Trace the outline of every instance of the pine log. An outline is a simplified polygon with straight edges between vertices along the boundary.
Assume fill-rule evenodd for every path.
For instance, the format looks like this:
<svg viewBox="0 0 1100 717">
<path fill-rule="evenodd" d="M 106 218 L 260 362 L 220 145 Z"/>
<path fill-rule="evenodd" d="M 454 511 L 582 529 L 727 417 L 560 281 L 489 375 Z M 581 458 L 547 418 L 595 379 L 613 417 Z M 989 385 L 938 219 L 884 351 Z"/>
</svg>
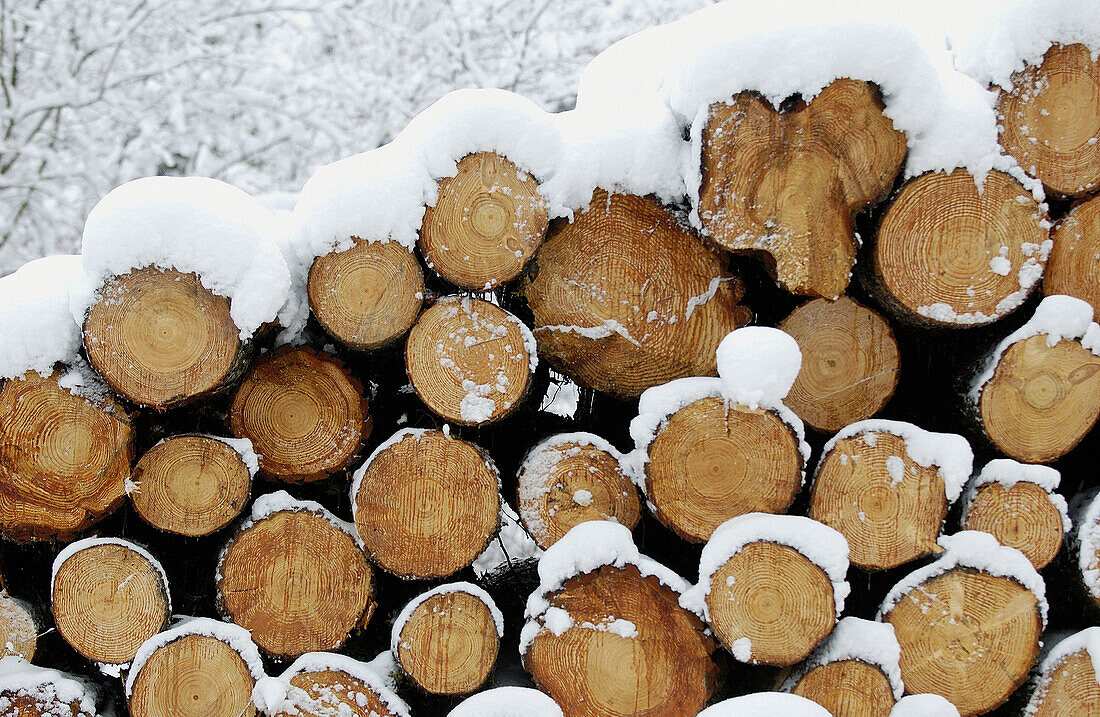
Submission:
<svg viewBox="0 0 1100 717">
<path fill-rule="evenodd" d="M 131 478 L 130 500 L 142 519 L 162 531 L 191 537 L 208 535 L 223 528 L 239 515 L 248 499 L 251 488 L 251 474 L 241 455 L 227 443 L 212 437 L 200 435 L 177 435 L 160 442 L 141 457 L 135 466 Z"/>
<path fill-rule="evenodd" d="M 651 198 L 610 194 L 597 189 L 587 209 L 575 216 L 572 222 L 555 221 L 520 287 L 533 313 L 540 353 L 557 369 L 583 385 L 619 398 L 636 398 L 644 389 L 681 377 L 716 373 L 715 349 L 723 336 L 750 320 L 748 309 L 737 304 L 742 294 L 741 284 L 725 272 L 721 261 L 667 210 Z"/>
<path fill-rule="evenodd" d="M 801 488 L 803 463 L 798 436 L 775 412 L 760 408 L 753 409 L 728 402 L 719 396 L 696 400 L 673 414 L 659 431 L 649 447 L 645 473 L 646 494 L 657 518 L 684 539 L 693 542 L 705 542 L 719 525 L 731 518 L 751 512 L 783 513 L 789 508 Z"/>
<path fill-rule="evenodd" d="M 880 315 L 846 296 L 833 301 L 815 299 L 795 309 L 778 327 L 796 339 L 802 354 L 802 367 L 791 390 L 783 400 L 807 425 L 819 431 L 833 433 L 852 423 L 872 417 L 880 411 L 893 395 L 898 382 L 899 360 L 898 347 L 890 326 Z"/>
<path fill-rule="evenodd" d="M 171 616 L 171 601 L 167 581 L 162 569 L 145 551 L 125 540 L 91 538 L 75 543 L 60 554 L 55 562 L 51 593 L 51 608 L 58 631 L 77 652 L 98 663 L 117 665 L 131 663 L 142 643 L 166 627 Z"/>
<path fill-rule="evenodd" d="M 1045 295 L 1065 294 L 1087 301 L 1093 306 L 1095 316 L 1100 314 L 1100 196 L 1074 207 L 1052 233 L 1053 245 L 1044 274 L 1043 291 Z"/>
<path fill-rule="evenodd" d="M 956 706 L 963 717 L 987 712 L 1003 703 L 1026 679 L 1037 657 L 1042 624 L 1035 595 L 1014 580 L 963 567 L 957 567 L 925 581 L 905 594 L 882 618 L 894 627 L 901 650 L 900 666 L 907 693 L 933 692 L 944 696 Z"/>
<path fill-rule="evenodd" d="M 822 664 L 811 669 L 797 684 L 792 691 L 796 695 L 809 699 L 826 708 L 830 714 L 857 717 L 888 717 L 895 703 L 890 683 L 885 674 L 877 667 L 857 659 L 849 659 Z"/>
<path fill-rule="evenodd" d="M 38 625 L 33 609 L 27 603 L 12 597 L 5 590 L 0 590 L 0 659 L 12 655 L 21 657 L 29 662 L 33 660 L 37 649 Z"/>
<path fill-rule="evenodd" d="M 1100 636 L 1100 628 L 1092 627 L 1070 636 L 1054 646 L 1049 657 L 1044 659 L 1035 681 L 1035 685 L 1025 712 L 1028 717 L 1051 717 L 1100 714 L 1100 678 L 1095 669 L 1096 657 L 1100 657 L 1100 645 L 1096 644 Z"/>
<path fill-rule="evenodd" d="M 245 371 L 251 351 L 250 345 L 241 343 L 238 329 L 231 318 L 229 300 L 206 289 L 196 275 L 149 267 L 112 278 L 101 290 L 83 322 L 84 345 L 90 362 L 116 393 L 135 404 L 161 410 L 177 406 L 226 389 Z"/>
<path fill-rule="evenodd" d="M 431 694 L 460 695 L 471 693 L 489 680 L 499 652 L 500 635 L 492 612 L 496 608 L 486 603 L 485 598 L 472 591 L 457 588 L 431 591 L 429 595 L 413 599 L 414 606 L 407 606 L 395 624 L 393 638 L 394 656 L 403 671 L 417 687 Z"/>
<path fill-rule="evenodd" d="M 257 707 L 268 717 L 409 717 L 408 707 L 385 683 L 386 678 L 372 664 L 368 665 L 341 654 L 323 652 L 305 654 L 288 667 L 281 676 L 264 678 L 254 691 Z"/>
<path fill-rule="evenodd" d="M 869 277 L 872 291 L 899 319 L 922 325 L 959 327 L 993 322 L 1016 309 L 1039 282 L 1050 244 L 1045 210 L 1017 180 L 999 171 L 989 172 L 980 191 L 973 178 L 964 168 L 949 173 L 926 173 L 907 182 L 887 210 L 879 226 L 873 250 L 873 276 Z"/>
<path fill-rule="evenodd" d="M 601 439 L 591 434 L 578 433 L 553 436 L 534 447 L 525 457 L 517 477 L 518 511 L 525 527 L 541 548 L 547 549 L 577 524 L 591 520 L 612 520 L 633 530 L 640 518 L 640 503 L 638 492 L 622 462 L 622 455 Z"/>
<path fill-rule="evenodd" d="M 1097 88 L 1100 84 L 1100 64 L 1087 47 L 1081 44 L 1051 45 L 1039 66 L 1028 65 L 1012 75 L 1012 90 L 999 89 L 998 110 L 1000 143 L 1025 171 L 1041 180 L 1049 193 L 1062 196 L 1079 196 L 1100 187 L 1100 104 L 1097 100 Z"/>
<path fill-rule="evenodd" d="M 599 717 L 643 714 L 655 717 L 674 717 L 696 714 L 706 703 L 715 690 L 717 675 L 711 655 L 715 647 L 696 616 L 678 605 L 679 595 L 654 577 L 643 577 L 633 564 L 618 568 L 608 566 L 568 579 L 562 588 L 549 596 L 549 604 L 569 614 L 573 627 L 557 634 L 547 626 L 541 624 L 522 660 L 538 686 L 560 705 L 566 717 Z M 633 636 L 625 636 L 606 628 L 609 622 L 628 621 L 634 628 Z"/>
<path fill-rule="evenodd" d="M 835 299 L 847 289 L 857 247 L 853 218 L 867 205 L 882 199 L 891 187 L 906 155 L 906 139 L 882 113 L 883 105 L 876 89 L 864 82 L 840 78 L 823 89 L 810 103 L 799 102 L 792 111 L 779 111 L 756 92 L 741 92 L 729 101 L 712 104 L 702 136 L 702 180 L 699 196 L 699 214 L 706 233 L 723 247 L 733 251 L 765 252 L 772 258 L 780 285 L 794 293 Z"/>
<path fill-rule="evenodd" d="M 58 385 L 60 372 L 44 377 L 31 370 L 22 378 L 0 383 L 0 534 L 12 540 L 70 539 L 117 509 L 125 500 L 125 483 L 133 457 L 133 426 L 124 409 L 108 396 L 92 400 L 75 395 Z"/>
<path fill-rule="evenodd" d="M 318 505 L 293 501 L 285 492 L 271 494 L 269 505 L 256 501 L 251 519 L 244 523 L 228 543 L 220 556 L 216 586 L 219 609 L 232 621 L 250 631 L 257 645 L 275 657 L 295 657 L 308 652 L 338 648 L 355 629 L 366 625 L 374 611 L 372 569 L 349 530 L 336 526 L 337 519 Z"/>
<path fill-rule="evenodd" d="M 979 487 L 967 505 L 961 522 L 963 530 L 976 530 L 991 533 L 1001 544 L 1020 550 L 1038 570 L 1045 567 L 1059 554 L 1064 538 L 1064 526 L 1063 515 L 1052 501 L 1050 493 L 1035 483 L 1021 481 L 1008 488 L 997 482 L 988 483 Z"/>
<path fill-rule="evenodd" d="M 255 362 L 233 397 L 230 409 L 230 427 L 236 437 L 249 439 L 260 458 L 260 472 L 271 478 L 292 482 L 306 482 L 320 480 L 347 467 L 358 454 L 364 440 L 370 435 L 371 423 L 367 403 L 360 384 L 335 357 L 307 346 L 298 347 L 284 346 L 263 356 Z"/>
<path fill-rule="evenodd" d="M 483 551 L 499 527 L 499 474 L 489 458 L 477 447 L 441 431 L 408 429 L 400 432 L 384 443 L 357 472 L 350 492 L 355 524 L 364 548 L 373 561 L 385 570 L 405 578 L 433 578 L 446 577 L 467 566 Z"/>
<path fill-rule="evenodd" d="M 356 238 L 354 245 L 345 251 L 333 252 L 315 259 L 310 269 L 307 286 L 310 308 L 326 332 L 346 346 L 363 351 L 378 349 L 394 342 L 406 333 L 413 324 L 421 308 L 424 294 L 424 279 L 422 270 L 412 253 L 398 242 L 371 242 Z"/>
<path fill-rule="evenodd" d="M 903 438 L 883 431 L 865 431 L 851 437 L 838 440 L 830 451 L 822 457 L 816 472 L 812 489 L 809 517 L 830 526 L 844 535 L 850 547 L 850 563 L 869 570 L 893 568 L 927 555 L 942 552 L 936 541 L 949 506 L 946 496 L 945 483 L 936 466 L 922 467 L 910 456 Z"/>
<path fill-rule="evenodd" d="M 442 298 L 422 313 L 410 332 L 405 348 L 405 357 L 408 376 L 418 396 L 434 412 L 451 421 L 466 425 L 479 425 L 500 419 L 515 409 L 526 395 L 536 361 L 534 340 L 526 326 L 512 314 L 486 301 L 468 297 L 451 296 Z"/>
<path fill-rule="evenodd" d="M 436 205 L 426 207 L 419 237 L 419 247 L 428 265 L 446 280 L 462 288 L 483 291 L 491 290 L 517 277 L 542 242 L 547 230 L 548 220 L 546 201 L 539 192 L 537 181 L 506 158 L 493 152 L 481 152 L 468 155 L 458 162 L 456 176 L 440 179 Z"/>
<path fill-rule="evenodd" d="M 101 693 L 94 685 L 75 675 L 33 665 L 19 657 L 11 656 L 0 658 L 0 716 L 5 717 L 100 717 L 103 713 L 100 708 L 106 707 Z"/>
</svg>

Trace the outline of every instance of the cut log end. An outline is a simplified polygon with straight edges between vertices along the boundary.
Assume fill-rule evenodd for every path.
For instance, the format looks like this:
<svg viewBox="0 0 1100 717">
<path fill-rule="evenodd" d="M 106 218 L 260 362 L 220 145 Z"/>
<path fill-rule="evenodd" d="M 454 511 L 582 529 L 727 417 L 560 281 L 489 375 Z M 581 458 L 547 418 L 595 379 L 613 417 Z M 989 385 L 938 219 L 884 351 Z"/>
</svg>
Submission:
<svg viewBox="0 0 1100 717">
<path fill-rule="evenodd" d="M 990 323 L 1016 309 L 1035 287 L 1042 274 L 1046 256 L 1042 246 L 1049 238 L 1044 208 L 1013 177 L 998 171 L 989 172 L 980 191 L 969 171 L 958 169 L 949 174 L 928 172 L 908 182 L 891 204 L 879 226 L 873 252 L 874 290 L 882 294 L 883 304 L 910 322 L 946 326 L 963 326 Z"/>
<path fill-rule="evenodd" d="M 1033 483 L 1021 481 L 1008 489 L 996 482 L 980 486 L 963 519 L 963 529 L 985 531 L 995 536 L 1000 544 L 1019 549 L 1028 558 L 1037 570 L 1043 568 L 1053 560 L 1062 546 L 1064 529 L 1062 515 L 1043 488 Z"/>
<path fill-rule="evenodd" d="M 215 638 L 201 635 L 188 635 L 158 648 L 141 667 L 134 681 L 128 702 L 131 715 L 135 717 L 254 717 L 258 714 L 251 701 L 254 679 L 242 657 L 229 645 Z"/>
<path fill-rule="evenodd" d="M 710 616 L 709 624 L 721 641 L 740 661 L 778 666 L 790 666 L 806 658 L 816 645 L 829 635 L 836 623 L 835 603 L 832 583 L 822 569 L 792 547 L 768 542 L 755 542 L 747 545 L 711 575 L 711 589 L 705 598 Z M 743 647 L 745 638 L 751 643 L 747 660 Z"/>
<path fill-rule="evenodd" d="M 525 527 L 542 549 L 548 548 L 579 523 L 591 520 L 613 520 L 633 530 L 640 519 L 640 502 L 637 489 L 625 472 L 618 459 L 606 451 L 589 444 L 568 441 L 560 443 L 543 443 L 526 456 L 518 476 L 518 511 Z"/>
<path fill-rule="evenodd" d="M 544 239 L 548 223 L 547 207 L 536 180 L 507 159 L 493 152 L 469 154 L 458 163 L 456 176 L 443 178 L 439 184 L 438 200 L 434 206 L 426 207 L 419 240 L 419 247 L 429 265 L 442 277 L 460 287 L 473 290 L 489 290 L 516 278 Z"/>
<path fill-rule="evenodd" d="M 498 420 L 516 408 L 526 394 L 531 378 L 531 357 L 526 328 L 512 314 L 486 301 L 454 296 L 440 299 L 422 314 L 410 332 L 405 349 L 406 366 L 409 378 L 417 394 L 432 411 L 449 420 L 466 425 L 476 425 Z"/>
<path fill-rule="evenodd" d="M 651 577 L 644 579 L 633 565 L 621 569 L 609 567 L 567 580 L 562 589 L 549 597 L 551 604 L 567 611 L 574 626 L 558 634 L 542 626 L 524 656 L 524 665 L 540 688 L 551 696 L 567 715 L 579 717 L 647 715 L 666 717 L 695 714 L 704 707 L 715 687 L 717 675 L 711 655 L 715 645 L 704 635 L 697 617 L 678 606 L 678 595 Z M 630 622 L 635 631 L 611 631 L 607 626 L 614 620 Z"/>
<path fill-rule="evenodd" d="M 407 435 L 378 454 L 362 471 L 357 491 L 352 497 L 355 524 L 368 554 L 384 569 L 401 577 L 430 578 L 446 577 L 467 566 L 484 550 L 499 526 L 500 502 L 496 470 L 476 446 L 437 431 Z"/>
<path fill-rule="evenodd" d="M 1100 145 L 1095 141 L 1100 135 L 1100 103 L 1097 98 L 1100 81 L 1100 64 L 1083 44 L 1053 45 L 1045 54 L 1040 65 L 1026 67 L 1012 76 L 1012 91 L 1000 89 L 998 106 L 1000 142 L 1008 154 L 1014 157 L 1025 171 L 1041 180 L 1051 194 L 1070 197 L 1084 195 L 1100 186 Z"/>
<path fill-rule="evenodd" d="M 0 589 L 0 658 L 12 655 L 19 656 L 29 662 L 33 660 L 37 647 L 38 628 L 35 618 L 28 606 L 21 601 L 11 597 Z"/>
<path fill-rule="evenodd" d="M 1055 717 L 1065 715 L 1079 715 L 1100 714 L 1100 681 L 1094 669 L 1092 657 L 1087 650 L 1082 650 L 1069 655 L 1047 674 L 1041 676 L 1038 688 L 1032 696 L 1025 713 L 1030 717 Z"/>
<path fill-rule="evenodd" d="M 856 659 L 850 659 L 820 665 L 807 672 L 792 690 L 793 694 L 809 699 L 825 707 L 830 714 L 857 717 L 888 717 L 895 703 L 893 691 L 889 680 L 880 668 Z"/>
<path fill-rule="evenodd" d="M 489 608 L 481 599 L 467 592 L 457 591 L 430 596 L 416 607 L 402 629 L 397 645 L 396 658 L 402 669 L 418 687 L 431 694 L 459 695 L 470 693 L 486 682 L 495 664 L 499 648 L 497 628 Z"/>
<path fill-rule="evenodd" d="M 764 251 L 774 259 L 778 282 L 794 293 L 835 299 L 845 291 L 855 259 L 854 216 L 866 205 L 882 198 L 891 187 L 905 157 L 906 139 L 882 113 L 883 105 L 874 87 L 862 82 L 842 78 L 827 86 L 810 102 L 791 112 L 779 112 L 756 92 L 739 93 L 730 102 L 712 104 L 702 140 L 702 181 L 698 208 L 705 230 L 718 244 L 733 251 Z"/>
<path fill-rule="evenodd" d="M 129 417 L 118 404 L 108 398 L 96 403 L 74 395 L 58 385 L 58 372 L 46 378 L 32 371 L 23 378 L 0 383 L 0 533 L 11 540 L 70 539 L 112 512 L 125 501 L 125 485 L 133 455 L 133 429 Z"/>
<path fill-rule="evenodd" d="M 878 570 L 892 568 L 939 551 L 936 541 L 948 509 L 944 481 L 935 466 L 923 467 L 909 456 L 904 439 L 892 434 L 876 431 L 839 440 L 821 462 L 814 481 L 809 516 L 839 531 L 848 541 L 850 562 L 865 569 Z"/>
<path fill-rule="evenodd" d="M 53 583 L 51 605 L 58 631 L 77 652 L 94 661 L 109 664 L 122 664 L 131 662 L 142 643 L 167 626 L 171 611 L 167 585 L 159 568 L 140 552 L 125 545 L 109 543 L 95 543 L 73 553 L 57 568 Z"/>
<path fill-rule="evenodd" d="M 646 493 L 660 520 L 684 539 L 694 542 L 705 542 L 719 525 L 731 518 L 750 512 L 782 513 L 791 505 L 802 484 L 802 461 L 797 437 L 775 412 L 727 404 L 721 397 L 700 399 L 671 416 L 649 447 L 649 461 L 646 465 Z"/>
<path fill-rule="evenodd" d="M 112 278 L 101 290 L 97 301 L 90 309 L 83 326 L 84 345 L 90 362 L 117 394 L 138 405 L 160 409 L 166 409 L 224 389 L 239 376 L 244 367 L 246 352 L 230 314 L 230 301 L 207 290 L 196 275 L 148 267 Z"/>
<path fill-rule="evenodd" d="M 1040 334 L 1012 344 L 1000 358 L 993 375 L 982 388 L 978 408 L 979 419 L 986 434 L 998 449 L 1015 459 L 1029 463 L 1047 463 L 1069 452 L 1091 429 L 1100 415 L 1100 358 L 1074 340 L 1062 340 L 1052 347 L 1047 345 L 1047 335 Z"/>
<path fill-rule="evenodd" d="M 186 536 L 204 536 L 221 529 L 239 515 L 248 498 L 251 485 L 250 473 L 241 456 L 230 445 L 211 437 L 196 435 L 181 435 L 169 438 L 148 451 L 136 464 L 131 479 L 135 486 L 130 492 L 130 498 L 139 515 L 147 522 L 160 530 Z"/>
<path fill-rule="evenodd" d="M 784 403 L 812 428 L 825 432 L 835 433 L 845 426 L 871 417 L 878 413 L 894 394 L 898 381 L 899 353 L 897 344 L 889 324 L 878 314 L 846 296 L 834 301 L 815 299 L 797 308 L 778 326 L 797 340 L 802 353 L 802 368 Z"/>
<path fill-rule="evenodd" d="M 335 252 L 316 258 L 310 270 L 307 287 L 310 307 L 325 331 L 345 345 L 358 350 L 372 350 L 386 346 L 404 335 L 414 323 L 423 303 L 424 287 L 423 273 L 414 256 L 398 242 L 373 242 L 357 239 L 351 248 L 341 252 Z"/>
<path fill-rule="evenodd" d="M 352 675 L 336 670 L 322 670 L 299 673 L 290 679 L 290 687 L 283 709 L 273 713 L 270 717 L 399 717 L 373 687 Z"/>
<path fill-rule="evenodd" d="M 358 453 L 371 428 L 367 404 L 360 385 L 336 358 L 308 347 L 286 347 L 275 350 L 257 360 L 234 396 L 230 410 L 230 426 L 235 436 L 250 439 L 260 459 L 260 469 L 266 476 L 292 482 L 316 481 L 346 468 Z"/>
<path fill-rule="evenodd" d="M 943 695 L 956 706 L 963 717 L 985 713 L 1003 703 L 1026 679 L 1037 657 L 1042 626 L 1036 596 L 1015 581 L 966 568 L 956 568 L 925 582 L 902 598 L 883 619 L 893 625 L 901 650 L 900 668 L 907 692 L 915 694 L 931 692 Z"/>
<path fill-rule="evenodd" d="M 285 510 L 271 514 L 240 531 L 230 542 L 222 555 L 217 586 L 219 607 L 238 625 L 250 630 L 257 645 L 276 657 L 295 657 L 308 652 L 332 649 L 343 644 L 352 632 L 368 621 L 374 608 L 372 571 L 366 557 L 349 534 L 333 525 L 325 516 L 306 511 Z"/>
<path fill-rule="evenodd" d="M 1100 245 L 1100 196 L 1075 207 L 1052 234 L 1053 245 L 1043 279 L 1043 290 L 1045 295 L 1065 294 L 1087 301 L 1093 306 L 1094 315 L 1100 316 Z"/>
</svg>

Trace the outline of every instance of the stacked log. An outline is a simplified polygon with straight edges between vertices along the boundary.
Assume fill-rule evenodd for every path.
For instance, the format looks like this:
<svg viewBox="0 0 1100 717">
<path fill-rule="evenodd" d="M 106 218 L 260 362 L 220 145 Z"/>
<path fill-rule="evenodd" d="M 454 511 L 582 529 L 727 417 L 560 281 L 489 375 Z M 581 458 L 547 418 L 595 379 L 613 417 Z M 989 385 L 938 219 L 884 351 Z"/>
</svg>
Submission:
<svg viewBox="0 0 1100 717">
<path fill-rule="evenodd" d="M 1100 683 L 1095 670 L 1095 655 L 1100 654 L 1100 627 L 1091 627 L 1064 638 L 1051 648 L 1040 665 L 1027 708 L 1027 714 L 1043 717 L 1056 714 L 1090 714 L 1100 709 Z"/>
<path fill-rule="evenodd" d="M 1100 251 L 1100 198 L 1093 198 L 1073 208 L 1051 233 L 1053 245 L 1043 279 L 1043 291 L 1046 296 L 1062 294 L 1069 295 L 1090 302 L 1095 314 L 1100 307 L 1100 260 L 1096 259 Z"/>
<path fill-rule="evenodd" d="M 340 654 L 324 652 L 302 654 L 279 677 L 262 677 L 253 691 L 253 701 L 260 712 L 271 717 L 322 717 L 333 714 L 346 715 L 352 717 L 409 717 L 409 708 L 392 690 L 371 666 Z"/>
<path fill-rule="evenodd" d="M 33 660 L 37 648 L 38 630 L 38 622 L 30 605 L 9 595 L 6 591 L 0 590 L 0 657 L 17 656 L 29 662 Z"/>
</svg>

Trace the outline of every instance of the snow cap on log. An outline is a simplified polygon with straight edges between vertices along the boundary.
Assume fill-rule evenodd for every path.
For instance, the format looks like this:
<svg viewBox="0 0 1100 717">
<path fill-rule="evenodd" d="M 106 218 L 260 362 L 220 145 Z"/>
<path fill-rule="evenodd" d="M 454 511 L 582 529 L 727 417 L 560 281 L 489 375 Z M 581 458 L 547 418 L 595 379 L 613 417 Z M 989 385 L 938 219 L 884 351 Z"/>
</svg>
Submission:
<svg viewBox="0 0 1100 717">
<path fill-rule="evenodd" d="M 340 673 L 365 684 L 392 714 L 402 717 L 410 717 L 409 706 L 395 693 L 385 678 L 370 665 L 341 654 L 325 652 L 314 652 L 301 655 L 280 675 L 260 678 L 252 691 L 252 700 L 258 710 L 267 715 L 274 715 L 285 711 L 293 715 L 301 705 L 294 704 L 297 696 L 309 701 L 310 696 L 306 691 L 293 685 L 291 681 L 302 673 L 321 672 Z M 363 695 L 363 703 L 369 702 L 370 697 Z"/>
<path fill-rule="evenodd" d="M 788 717 L 827 717 L 831 714 L 827 710 L 811 700 L 791 694 L 775 692 L 761 692 L 727 699 L 710 706 L 699 713 L 697 717 L 757 717 L 761 715 L 776 714 Z"/>
<path fill-rule="evenodd" d="M 100 696 L 95 687 L 74 675 L 34 665 L 17 656 L 0 657 L 0 707 L 6 707 L 23 698 L 32 701 L 32 707 L 44 708 L 44 712 L 32 714 L 71 714 L 75 717 L 97 717 L 100 713 L 96 706 Z M 21 714 L 20 709 L 16 704 L 14 714 Z M 70 712 L 74 706 L 78 711 Z"/>
<path fill-rule="evenodd" d="M 75 322 L 70 307 L 70 291 L 83 277 L 80 255 L 49 256 L 29 262 L 11 274 L 0 278 L 0 380 L 19 377 L 31 369 L 44 376 L 51 373 L 56 362 L 69 364 L 77 359 L 81 345 L 80 325 Z"/>
<path fill-rule="evenodd" d="M 396 654 L 403 630 L 416 608 L 433 596 L 459 592 L 464 592 L 474 597 L 486 605 L 493 619 L 497 632 L 498 637 L 502 638 L 504 634 L 504 620 L 503 615 L 490 595 L 483 589 L 469 582 L 461 581 L 438 586 L 417 596 L 408 602 L 394 620 L 391 635 L 390 647 L 392 652 Z"/>
<path fill-rule="evenodd" d="M 1056 714 L 1059 709 L 1066 710 L 1065 714 L 1078 714 L 1072 710 L 1078 707 L 1084 714 L 1090 707 L 1095 708 L 1100 695 L 1100 633 L 1100 627 L 1093 626 L 1067 636 L 1052 646 L 1040 663 L 1029 702 L 1024 714 Z M 1061 686 L 1057 694 L 1050 694 L 1050 690 L 1057 671 L 1071 659 L 1079 656 L 1087 658 L 1092 670 L 1092 678 L 1097 684 L 1088 686 L 1092 689 L 1075 690 L 1071 687 Z M 1049 695 L 1053 710 L 1041 710 L 1040 706 Z M 1088 671 L 1075 671 L 1070 679 L 1088 679 L 1080 673 Z"/>
<path fill-rule="evenodd" d="M 112 277 L 149 266 L 197 274 L 204 288 L 230 300 L 230 314 L 242 340 L 248 340 L 261 325 L 274 320 L 288 298 L 291 285 L 289 270 L 275 239 L 276 225 L 273 214 L 251 195 L 227 183 L 203 177 L 148 177 L 125 183 L 104 196 L 88 215 L 82 238 L 84 282 L 73 293 L 71 305 L 74 318 L 82 324 L 102 285 Z"/>
<path fill-rule="evenodd" d="M 1022 482 L 1037 485 L 1047 493 L 1050 501 L 1062 517 L 1063 530 L 1067 533 L 1072 529 L 1072 522 L 1069 516 L 1068 506 L 1064 497 L 1055 492 L 1060 483 L 1061 475 L 1058 470 L 1050 466 L 1021 463 L 1012 459 L 993 459 L 986 464 L 967 486 L 963 501 L 962 515 L 966 516 L 981 486 L 997 483 L 1007 490 Z"/>
<path fill-rule="evenodd" d="M 786 691 L 793 689 L 804 676 L 816 667 L 840 661 L 856 660 L 880 669 L 888 680 L 895 700 L 900 700 L 905 690 L 899 665 L 900 649 L 892 625 L 849 616 L 841 619 L 832 632 L 796 670 L 784 681 L 782 689 Z"/>
<path fill-rule="evenodd" d="M 1075 529 L 1072 539 L 1077 555 L 1077 566 L 1087 591 L 1094 601 L 1100 602 L 1100 492 L 1093 492 L 1074 499 L 1074 517 Z"/>
<path fill-rule="evenodd" d="M 889 717 L 959 717 L 959 711 L 950 701 L 940 695 L 932 693 L 906 695 L 899 700 L 891 711 Z"/>
<path fill-rule="evenodd" d="M 536 689 L 514 686 L 503 686 L 484 691 L 467 698 L 448 713 L 447 717 L 563 717 L 563 711 L 551 697 Z"/>
</svg>

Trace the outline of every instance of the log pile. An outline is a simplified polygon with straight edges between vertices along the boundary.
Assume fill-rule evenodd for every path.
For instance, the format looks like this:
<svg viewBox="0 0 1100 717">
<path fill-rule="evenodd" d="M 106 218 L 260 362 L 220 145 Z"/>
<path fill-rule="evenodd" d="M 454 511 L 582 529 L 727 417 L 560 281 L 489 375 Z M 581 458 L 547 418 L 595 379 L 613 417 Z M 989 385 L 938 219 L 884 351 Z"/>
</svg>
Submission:
<svg viewBox="0 0 1100 717">
<path fill-rule="evenodd" d="M 998 94 L 1004 162 L 978 182 L 967 170 L 904 173 L 908 135 L 888 111 L 889 93 L 869 81 L 833 78 L 813 97 L 775 100 L 750 89 L 704 104 L 693 126 L 699 185 L 677 199 L 627 183 L 596 182 L 568 207 L 551 186 L 561 178 L 505 142 L 464 148 L 419 181 L 414 238 L 373 220 L 311 246 L 308 233 L 326 234 L 325 204 L 305 191 L 290 249 L 279 249 L 267 220 L 221 217 L 204 201 L 226 188 L 170 178 L 139 195 L 144 217 L 170 225 L 186 213 L 248 282 L 165 238 L 167 258 L 130 257 L 124 237 L 97 207 L 88 221 L 83 281 L 58 287 L 53 308 L 73 313 L 68 348 L 14 369 L 0 345 L 0 717 L 128 713 L 137 717 L 509 715 L 592 717 L 758 714 L 1012 714 L 1100 714 L 1100 501 L 1094 476 L 1100 408 L 1100 196 L 1099 150 L 1075 129 L 1100 115 L 1086 90 L 1098 64 L 1082 45 L 1056 45 Z M 239 262 L 248 240 L 272 250 L 264 261 Z M 47 340 L 11 329 L 0 321 L 0 339 Z M 354 197 L 368 217 L 388 198 Z"/>
</svg>

